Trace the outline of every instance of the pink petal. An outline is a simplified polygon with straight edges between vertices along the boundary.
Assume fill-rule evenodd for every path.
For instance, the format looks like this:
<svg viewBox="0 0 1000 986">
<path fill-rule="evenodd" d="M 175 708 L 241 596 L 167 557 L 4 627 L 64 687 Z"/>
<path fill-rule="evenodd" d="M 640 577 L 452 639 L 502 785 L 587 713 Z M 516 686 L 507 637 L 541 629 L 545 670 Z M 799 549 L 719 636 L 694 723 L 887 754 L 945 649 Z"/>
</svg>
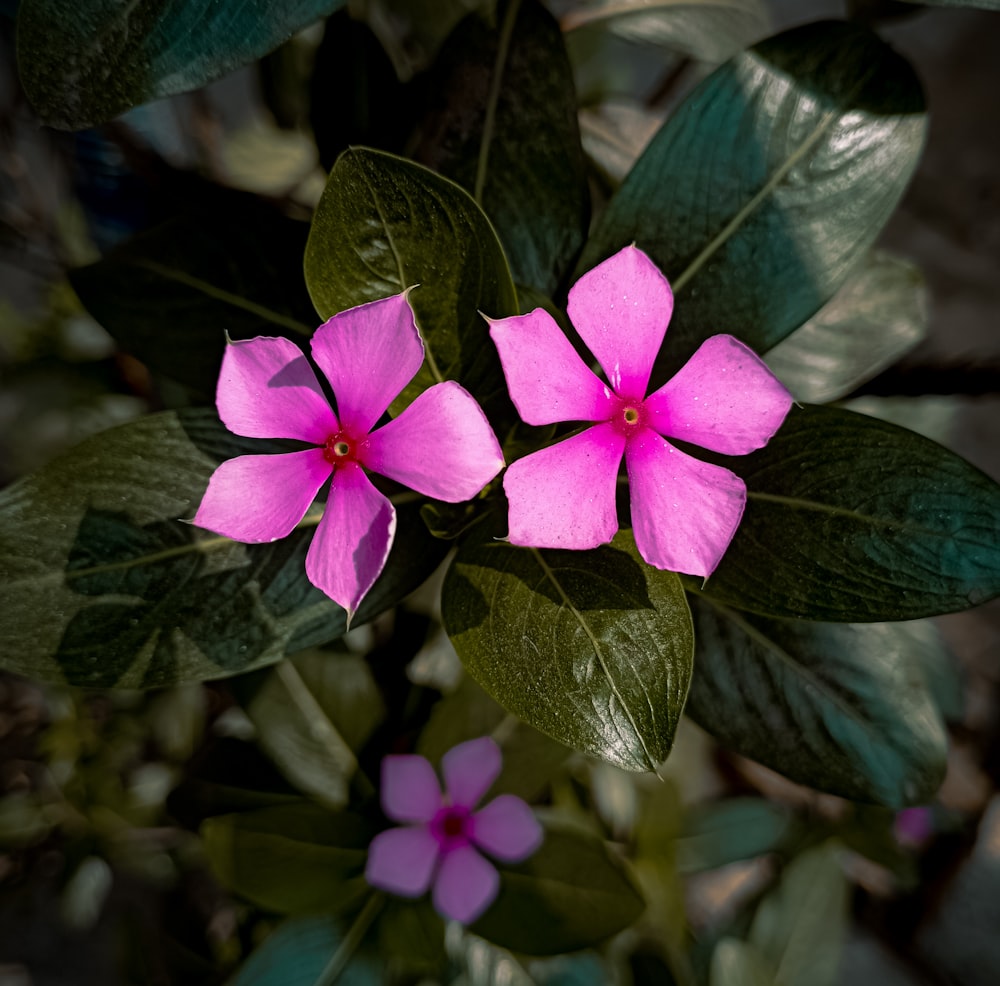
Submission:
<svg viewBox="0 0 1000 986">
<path fill-rule="evenodd" d="M 451 803 L 471 809 L 478 803 L 500 773 L 502 762 L 501 750 L 492 738 L 485 736 L 458 744 L 452 748 L 442 757 L 441 764 L 446 790 Z"/>
<path fill-rule="evenodd" d="M 370 435 L 363 453 L 364 464 L 370 469 L 397 481 L 423 494 L 448 502 L 458 502 L 474 497 L 503 467 L 503 456 L 490 424 L 475 399 L 457 383 L 448 381 L 431 387 L 420 395 L 397 417 Z"/>
<path fill-rule="evenodd" d="M 490 321 L 490 334 L 498 350 L 511 398 L 521 418 L 528 424 L 542 425 L 565 421 L 588 421 L 607 420 L 612 410 L 610 389 L 587 367 L 556 322 L 541 308 L 526 315 Z"/>
<path fill-rule="evenodd" d="M 359 433 L 368 432 L 419 369 L 424 359 L 424 349 L 405 293 L 358 306 L 335 315 L 317 330 L 312 339 L 312 356 L 331 384 L 335 396 L 341 425 Z"/>
<path fill-rule="evenodd" d="M 587 550 L 610 541 L 618 529 L 616 502 L 616 480 L 626 439 L 609 424 L 599 424 L 577 435 L 518 460 L 507 469 L 503 485 L 509 501 L 509 541 L 516 545 Z"/>
<path fill-rule="evenodd" d="M 217 388 L 217 407 L 221 419 L 228 429 L 238 435 L 257 438 L 294 438 L 320 445 L 338 429 L 337 420 L 306 357 L 295 344 L 281 337 L 260 337 L 231 342 L 225 347 Z"/>
<path fill-rule="evenodd" d="M 447 918 L 468 924 L 476 920 L 494 900 L 499 890 L 499 875 L 496 869 L 471 846 L 464 846 L 446 854 L 443 858 L 433 889 L 433 903 L 438 912 Z"/>
<path fill-rule="evenodd" d="M 645 429 L 630 442 L 626 452 L 634 536 L 639 552 L 648 563 L 658 568 L 707 578 L 715 568 L 728 546 L 741 519 L 746 499 L 744 482 L 727 469 L 697 460 L 676 449 L 650 429 Z"/>
<path fill-rule="evenodd" d="M 357 463 L 348 463 L 337 468 L 333 477 L 325 511 L 306 557 L 306 573 L 311 582 L 348 611 L 349 620 L 383 569 L 394 539 L 396 520 L 395 510 L 389 500 L 375 489 Z"/>
<path fill-rule="evenodd" d="M 649 425 L 662 435 L 677 438 L 724 454 L 742 455 L 764 446 L 781 425 L 793 402 L 792 396 L 758 356 L 741 342 L 730 335 L 716 335 L 706 340 L 677 374 L 645 402 Z"/>
<path fill-rule="evenodd" d="M 319 448 L 290 453 L 242 456 L 224 461 L 214 472 L 192 523 L 238 541 L 249 543 L 266 543 L 287 536 L 301 520 L 332 468 Z"/>
<path fill-rule="evenodd" d="M 520 862 L 534 853 L 541 845 L 543 838 L 542 828 L 529 807 L 523 800 L 513 795 L 505 794 L 496 798 L 473 816 L 473 843 L 503 862 Z"/>
<path fill-rule="evenodd" d="M 375 836 L 370 845 L 365 872 L 365 879 L 371 886 L 407 897 L 417 897 L 426 892 L 430 885 L 438 858 L 438 848 L 433 835 L 424 826 L 387 829 Z"/>
<path fill-rule="evenodd" d="M 429 822 L 441 806 L 442 802 L 440 788 L 436 774 L 427 759 L 419 755 L 389 755 L 382 760 L 381 771 L 381 802 L 384 813 L 391 819 L 398 822 Z"/>
<path fill-rule="evenodd" d="M 673 296 L 668 282 L 648 256 L 634 246 L 625 248 L 582 276 L 569 292 L 567 314 L 585 343 L 600 363 L 612 386 L 621 398 L 640 401 L 645 395 L 652 366 L 661 346 L 672 313 Z"/>
</svg>

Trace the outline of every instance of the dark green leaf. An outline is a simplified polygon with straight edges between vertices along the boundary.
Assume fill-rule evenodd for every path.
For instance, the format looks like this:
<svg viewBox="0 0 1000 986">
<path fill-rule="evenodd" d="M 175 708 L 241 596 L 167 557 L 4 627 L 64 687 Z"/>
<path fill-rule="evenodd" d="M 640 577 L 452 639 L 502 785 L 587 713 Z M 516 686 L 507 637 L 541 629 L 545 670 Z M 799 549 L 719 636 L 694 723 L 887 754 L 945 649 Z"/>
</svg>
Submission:
<svg viewBox="0 0 1000 986">
<path fill-rule="evenodd" d="M 947 734 L 930 690 L 920 651 L 940 646 L 923 624 L 827 624 L 772 620 L 736 612 L 702 599 L 691 599 L 697 646 L 696 668 L 686 712 L 729 747 L 776 770 L 795 781 L 841 796 L 896 807 L 924 802 L 934 794 L 943 779 L 947 754 Z"/>
<path fill-rule="evenodd" d="M 285 335 L 303 347 L 317 324 L 302 277 L 301 260 L 309 227 L 268 210 L 246 207 L 240 216 L 229 210 L 213 222 L 207 217 L 181 216 L 139 236 L 92 265 L 70 271 L 70 281 L 89 313 L 129 352 L 154 370 L 190 387 L 200 396 L 213 397 L 227 334 L 235 340 L 260 335 Z"/>
<path fill-rule="evenodd" d="M 503 23 L 491 29 L 481 18 L 468 17 L 444 46 L 429 84 L 432 92 L 429 111 L 418 127 L 418 139 L 411 153 L 414 159 L 454 179 L 475 197 L 495 225 L 516 280 L 551 297 L 570 268 L 583 243 L 589 217 L 589 196 L 577 118 L 572 73 L 557 23 L 536 0 L 508 4 Z"/>
<path fill-rule="evenodd" d="M 838 981 L 837 967 L 846 926 L 848 885 L 837 861 L 838 847 L 834 842 L 802 853 L 783 872 L 780 884 L 760 903 L 751 928 L 748 942 L 757 948 L 765 963 L 774 971 L 774 982 L 787 986 L 829 986 Z"/>
<path fill-rule="evenodd" d="M 677 298 L 666 351 L 672 366 L 683 360 L 710 334 L 731 333 L 762 353 L 816 313 L 865 254 L 899 200 L 921 151 L 926 124 L 920 87 L 909 65 L 866 29 L 852 24 L 816 23 L 793 29 L 736 56 L 699 85 L 661 129 L 610 203 L 578 266 L 580 273 L 633 241 L 653 258 L 672 282 Z"/>
<path fill-rule="evenodd" d="M 723 604 L 772 616 L 848 622 L 904 620 L 966 609 L 1000 594 L 1000 486 L 957 455 L 921 436 L 877 419 L 834 408 L 809 406 L 791 411 L 782 428 L 762 451 L 726 461 L 748 484 L 748 505 L 731 546 L 704 588 L 706 593 Z"/>
<path fill-rule="evenodd" d="M 716 946 L 712 954 L 709 981 L 709 986 L 775 986 L 774 976 L 757 948 L 750 943 L 734 938 L 723 938 Z"/>
<path fill-rule="evenodd" d="M 791 813 L 784 807 L 762 799 L 748 798 L 733 798 L 724 801 L 702 805 L 692 810 L 685 818 L 683 830 L 678 839 L 676 849 L 679 870 L 688 873 L 717 868 L 739 860 L 747 859 L 778 849 L 792 830 Z M 704 673 L 711 674 L 711 668 Z"/>
<path fill-rule="evenodd" d="M 344 812 L 334 814 L 307 801 L 210 818 L 203 822 L 200 831 L 205 852 L 217 876 L 227 888 L 264 909 L 285 915 L 323 911 L 340 914 L 354 907 L 370 892 L 363 875 L 369 842 L 374 834 L 359 816 Z"/>
<path fill-rule="evenodd" d="M 653 770 L 669 753 L 690 680 L 693 645 L 690 618 L 677 576 L 646 565 L 638 555 L 630 532 L 620 532 L 611 544 L 586 552 L 518 548 L 501 541 L 463 545 L 447 575 L 443 591 L 443 620 L 466 670 L 506 709 L 562 743 L 630 770 Z"/>
<path fill-rule="evenodd" d="M 843 397 L 896 361 L 924 338 L 927 332 L 927 293 L 922 274 L 916 265 L 880 251 L 873 251 L 867 263 L 854 274 L 816 315 L 767 353 L 766 363 L 800 402 L 826 403 Z"/>
<path fill-rule="evenodd" d="M 643 903 L 620 864 L 613 860 L 600 840 L 576 830 L 546 825 L 544 842 L 538 852 L 522 864 L 502 868 L 500 894 L 482 918 L 471 926 L 473 932 L 502 947 L 532 955 L 547 955 L 570 951 L 595 944 L 630 925 L 642 913 Z"/>
<path fill-rule="evenodd" d="M 712 62 L 721 62 L 763 35 L 768 27 L 768 12 L 761 0 L 648 0 L 640 4 L 627 0 L 602 0 L 570 11 L 561 21 L 565 31 L 604 30 L 633 43 L 643 43 L 666 47 L 690 57 Z"/>
<path fill-rule="evenodd" d="M 256 729 L 256 740 L 294 786 L 330 807 L 341 807 L 347 802 L 349 781 L 357 769 L 356 753 L 386 714 L 381 696 L 365 660 L 357 655 L 312 649 L 296 655 L 269 669 L 233 679 L 231 685 Z"/>
<path fill-rule="evenodd" d="M 244 545 L 213 535 L 178 520 L 194 514 L 213 468 L 224 458 L 250 451 L 267 452 L 278 446 L 238 439 L 225 430 L 213 413 L 198 410 L 154 415 L 97 435 L 0 494 L 0 660 L 7 669 L 36 678 L 95 687 L 152 688 L 178 682 L 224 677 L 272 663 L 288 653 L 341 636 L 345 629 L 345 612 L 308 582 L 303 565 L 318 510 L 287 538 L 268 544 Z M 383 575 L 361 605 L 355 624 L 371 618 L 414 589 L 441 560 L 447 547 L 429 536 L 418 516 L 419 502 L 401 503 L 395 544 Z"/>
<path fill-rule="evenodd" d="M 206 5 L 202 0 L 175 0 L 169 3 L 122 3 L 117 0 L 89 0 L 83 5 L 70 0 L 21 0 L 17 23 L 18 61 L 22 84 L 43 122 L 64 129 L 80 129 L 109 120 L 138 104 L 198 87 L 266 54 L 304 27 L 342 5 L 344 0 L 298 0 L 277 4 L 231 0 Z"/>
<path fill-rule="evenodd" d="M 292 918 L 281 923 L 228 982 L 228 986 L 319 986 L 321 974 L 343 942 L 343 935 L 334 920 L 328 915 L 312 915 Z M 354 955 L 336 980 L 338 986 L 379 986 L 384 982 L 378 963 L 367 955 Z"/>
<path fill-rule="evenodd" d="M 486 406 L 498 400 L 507 401 L 502 372 L 481 311 L 495 318 L 517 313 L 517 298 L 503 251 L 488 220 L 470 196 L 456 184 L 412 162 L 363 147 L 343 153 L 333 168 L 313 221 L 305 255 L 306 282 L 316 308 L 325 320 L 337 312 L 420 285 L 410 297 L 425 344 L 426 362 L 393 408 L 399 408 L 431 385 L 448 378 L 457 380 Z"/>
</svg>

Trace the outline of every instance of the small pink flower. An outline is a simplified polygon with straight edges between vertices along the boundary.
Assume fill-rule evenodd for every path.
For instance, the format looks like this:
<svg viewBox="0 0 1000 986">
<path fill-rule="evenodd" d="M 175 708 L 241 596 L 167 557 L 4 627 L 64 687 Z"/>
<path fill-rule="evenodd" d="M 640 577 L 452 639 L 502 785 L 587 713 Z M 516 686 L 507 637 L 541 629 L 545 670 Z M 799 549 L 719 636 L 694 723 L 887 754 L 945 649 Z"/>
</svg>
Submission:
<svg viewBox="0 0 1000 986">
<path fill-rule="evenodd" d="M 896 838 L 900 845 L 912 848 L 920 848 L 930 840 L 934 833 L 934 820 L 932 808 L 924 806 L 905 808 L 895 814 L 893 829 Z"/>
<path fill-rule="evenodd" d="M 247 543 L 269 542 L 287 536 L 301 520 L 325 481 L 332 478 L 325 510 L 305 560 L 309 580 L 347 610 L 349 619 L 382 571 L 394 539 L 396 520 L 394 505 L 366 478 L 365 467 L 440 501 L 457 502 L 473 497 L 498 473 L 504 462 L 494 433 L 474 397 L 452 380 L 429 387 L 395 419 L 376 429 L 375 424 L 421 366 L 425 354 L 406 292 L 336 314 L 317 330 L 311 341 L 312 356 L 331 384 L 338 408 L 335 414 L 301 349 L 282 337 L 262 337 L 229 343 L 224 354 L 217 390 L 217 409 L 228 430 L 245 437 L 298 439 L 315 447 L 291 453 L 241 456 L 222 463 L 214 473 L 193 522 L 228 538 Z"/>
<path fill-rule="evenodd" d="M 505 473 L 504 486 L 509 502 L 509 541 L 515 545 L 586 550 L 610 541 L 617 531 L 616 482 L 623 454 L 629 479 L 634 536 L 641 556 L 654 567 L 706 577 L 714 570 L 731 541 L 745 508 L 746 490 L 743 481 L 727 469 L 692 458 L 664 440 L 671 437 L 729 455 L 744 455 L 766 444 L 784 420 L 793 398 L 752 350 L 730 335 L 716 335 L 705 341 L 684 367 L 662 387 L 646 397 L 650 375 L 672 314 L 673 296 L 667 280 L 641 250 L 629 246 L 583 276 L 569 292 L 568 316 L 609 379 L 608 386 L 587 367 L 553 319 L 543 309 L 491 322 L 491 335 L 498 349 L 512 400 L 524 421 L 535 426 L 577 420 L 594 422 L 593 427 L 514 462 Z"/>
<path fill-rule="evenodd" d="M 365 875 L 370 885 L 406 897 L 421 897 L 433 883 L 433 904 L 444 917 L 469 924 L 482 914 L 499 892 L 499 876 L 495 867 L 480 854 L 480 850 L 503 862 L 520 862 L 535 852 L 542 842 L 542 830 L 527 804 L 515 795 L 500 795 L 478 811 L 473 810 L 501 771 L 501 749 L 489 736 L 457 745 L 444 755 L 441 762 L 446 794 L 443 798 L 432 765 L 419 755 L 388 756 L 382 761 L 381 800 L 385 815 L 405 826 L 386 830 L 375 837 L 370 846 Z"/>
</svg>

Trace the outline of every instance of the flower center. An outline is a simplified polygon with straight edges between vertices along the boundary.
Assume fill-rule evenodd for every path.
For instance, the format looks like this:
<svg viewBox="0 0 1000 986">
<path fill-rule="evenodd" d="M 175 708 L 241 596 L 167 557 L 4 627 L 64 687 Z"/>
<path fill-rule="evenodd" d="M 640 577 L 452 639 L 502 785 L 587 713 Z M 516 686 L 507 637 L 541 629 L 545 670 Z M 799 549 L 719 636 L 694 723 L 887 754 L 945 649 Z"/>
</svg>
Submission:
<svg viewBox="0 0 1000 986">
<path fill-rule="evenodd" d="M 357 447 L 355 442 L 342 431 L 328 438 L 323 449 L 323 454 L 326 461 L 335 467 L 346 462 L 355 460 L 357 456 Z"/>
<path fill-rule="evenodd" d="M 643 401 L 623 399 L 619 398 L 615 409 L 609 421 L 619 433 L 629 437 L 644 426 L 647 416 Z"/>
<path fill-rule="evenodd" d="M 441 850 L 445 852 L 461 847 L 469 843 L 471 836 L 470 813 L 468 809 L 461 806 L 445 806 L 440 809 L 431 821 L 430 828 Z"/>
</svg>

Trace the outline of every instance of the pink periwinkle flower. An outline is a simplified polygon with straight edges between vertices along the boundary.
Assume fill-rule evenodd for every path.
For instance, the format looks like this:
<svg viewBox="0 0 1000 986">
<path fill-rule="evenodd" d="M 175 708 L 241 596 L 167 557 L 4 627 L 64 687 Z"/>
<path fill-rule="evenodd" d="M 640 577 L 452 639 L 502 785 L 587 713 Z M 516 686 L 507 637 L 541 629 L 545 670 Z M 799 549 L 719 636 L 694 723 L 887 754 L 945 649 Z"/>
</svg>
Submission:
<svg viewBox="0 0 1000 986">
<path fill-rule="evenodd" d="M 717 567 L 741 520 L 746 500 L 745 483 L 728 469 L 690 457 L 665 440 L 671 437 L 728 455 L 742 455 L 764 446 L 782 423 L 793 401 L 789 392 L 752 351 L 731 335 L 717 335 L 707 339 L 680 371 L 662 387 L 647 396 L 648 382 L 672 313 L 673 297 L 669 284 L 647 255 L 633 246 L 624 249 L 584 275 L 569 292 L 568 316 L 610 381 L 604 383 L 585 364 L 554 320 L 543 310 L 492 321 L 490 332 L 498 350 L 511 397 L 523 421 L 536 426 L 576 420 L 595 423 L 584 431 L 514 462 L 506 471 L 503 485 L 509 501 L 509 541 L 515 545 L 585 550 L 610 541 L 618 529 L 615 491 L 620 464 L 626 458 L 634 536 L 641 557 L 657 568 L 706 577 Z"/>
<path fill-rule="evenodd" d="M 382 571 L 395 536 L 396 508 L 366 477 L 366 468 L 439 500 L 455 503 L 475 496 L 503 467 L 503 458 L 494 433 L 476 400 L 456 382 L 446 381 L 424 391 L 397 417 L 377 429 L 374 425 L 423 364 L 424 350 L 406 292 L 336 314 L 316 331 L 311 341 L 312 357 L 331 385 L 338 409 L 332 409 L 315 374 L 301 350 L 286 338 L 268 337 L 232 342 L 226 347 L 217 388 L 217 409 L 228 430 L 245 437 L 298 439 L 314 447 L 282 454 L 246 455 L 223 462 L 214 473 L 193 522 L 228 538 L 247 543 L 269 542 L 287 536 L 302 519 L 324 482 L 332 480 L 326 505 L 306 557 L 306 571 L 310 581 L 348 611 L 349 619 Z"/>
<path fill-rule="evenodd" d="M 442 916 L 468 924 L 476 920 L 494 900 L 499 890 L 499 872 L 481 853 L 485 853 L 502 862 L 521 862 L 538 850 L 543 838 L 541 826 L 525 802 L 514 795 L 502 794 L 477 811 L 473 810 L 499 774 L 502 762 L 500 749 L 490 737 L 483 737 L 455 745 L 440 761 L 446 790 L 443 797 L 431 763 L 419 755 L 388 756 L 382 762 L 381 801 L 384 814 L 403 825 L 377 834 L 370 846 L 365 875 L 369 885 L 406 897 L 421 897 L 433 884 L 432 901 Z"/>
</svg>

